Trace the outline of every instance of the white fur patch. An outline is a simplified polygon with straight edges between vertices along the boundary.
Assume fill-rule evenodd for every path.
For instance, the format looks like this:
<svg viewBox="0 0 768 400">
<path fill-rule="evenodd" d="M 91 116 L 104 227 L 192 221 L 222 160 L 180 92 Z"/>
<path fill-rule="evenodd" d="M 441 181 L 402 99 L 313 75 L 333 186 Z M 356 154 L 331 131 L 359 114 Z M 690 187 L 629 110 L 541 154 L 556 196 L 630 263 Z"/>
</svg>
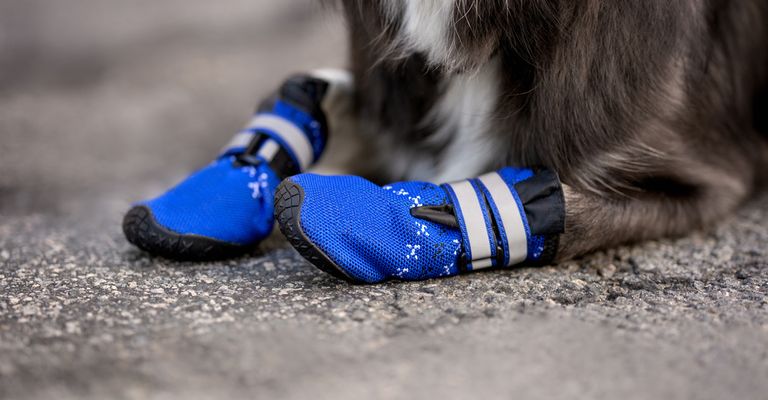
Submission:
<svg viewBox="0 0 768 400">
<path fill-rule="evenodd" d="M 501 144 L 492 130 L 495 125 L 492 120 L 498 103 L 501 68 L 500 58 L 492 58 L 475 69 L 459 73 L 450 73 L 445 77 L 443 94 L 434 107 L 422 121 L 423 126 L 436 126 L 436 132 L 427 140 L 436 146 L 450 141 L 449 145 L 442 153 L 438 161 L 406 146 L 396 151 L 397 157 L 388 157 L 388 167 L 395 175 L 418 180 L 428 180 L 439 183 L 469 178 L 482 174 L 493 159 L 502 155 Z M 392 18 L 401 17 L 401 36 L 397 45 L 403 50 L 421 52 L 427 56 L 428 62 L 434 65 L 450 66 L 455 64 L 455 45 L 452 41 L 453 14 L 457 0 L 380 0 L 384 11 Z"/>
<path fill-rule="evenodd" d="M 451 35 L 449 30 L 452 23 L 452 17 L 455 6 L 455 0 L 386 0 L 383 4 L 385 10 L 391 17 L 402 11 L 402 36 L 399 45 L 409 51 L 416 51 L 424 53 L 432 64 L 443 64 L 450 60 L 450 55 L 452 51 Z"/>
<path fill-rule="evenodd" d="M 436 133 L 429 139 L 438 142 L 452 141 L 441 157 L 442 158 L 432 179 L 437 182 L 451 181 L 473 177 L 483 173 L 490 160 L 500 156 L 502 147 L 498 140 L 499 135 L 491 131 L 495 125 L 492 120 L 499 100 L 499 92 L 501 63 L 498 58 L 493 58 L 474 73 L 466 73 L 453 76 L 449 78 L 447 90 L 429 116 L 427 121 L 438 126 Z"/>
</svg>

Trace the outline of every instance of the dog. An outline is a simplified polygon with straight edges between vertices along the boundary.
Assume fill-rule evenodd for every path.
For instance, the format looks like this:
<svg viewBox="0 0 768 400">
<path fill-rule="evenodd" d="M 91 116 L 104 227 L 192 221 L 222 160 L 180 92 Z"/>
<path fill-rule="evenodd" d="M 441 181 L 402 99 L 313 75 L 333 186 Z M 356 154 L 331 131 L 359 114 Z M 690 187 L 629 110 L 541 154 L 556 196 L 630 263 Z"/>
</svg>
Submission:
<svg viewBox="0 0 768 400">
<path fill-rule="evenodd" d="M 197 260 L 229 257 L 247 252 L 267 237 L 276 222 L 290 243 L 309 261 L 332 275 L 357 283 L 438 278 L 493 267 L 548 264 L 625 243 L 683 234 L 710 225 L 732 212 L 768 182 L 768 1 L 682 0 L 609 1 L 605 0 L 334 0 L 348 22 L 350 71 L 318 71 L 292 76 L 259 106 L 251 121 L 224 149 L 215 161 L 156 198 L 134 204 L 123 220 L 127 239 L 148 252 L 172 258 Z M 304 172 L 322 157 L 353 168 L 358 176 L 323 176 Z M 363 145 L 357 162 L 346 140 L 354 133 Z"/>
<path fill-rule="evenodd" d="M 565 198 L 565 231 L 560 240 L 556 262 L 572 258 L 600 249 L 656 238 L 682 235 L 720 220 L 765 185 L 768 175 L 768 1 L 684 0 L 607 1 L 603 0 L 338 0 L 349 29 L 350 62 L 355 84 L 351 114 L 361 135 L 371 142 L 378 161 L 368 161 L 380 181 L 415 179 L 441 182 L 466 178 L 509 165 L 546 167 L 559 173 Z"/>
</svg>

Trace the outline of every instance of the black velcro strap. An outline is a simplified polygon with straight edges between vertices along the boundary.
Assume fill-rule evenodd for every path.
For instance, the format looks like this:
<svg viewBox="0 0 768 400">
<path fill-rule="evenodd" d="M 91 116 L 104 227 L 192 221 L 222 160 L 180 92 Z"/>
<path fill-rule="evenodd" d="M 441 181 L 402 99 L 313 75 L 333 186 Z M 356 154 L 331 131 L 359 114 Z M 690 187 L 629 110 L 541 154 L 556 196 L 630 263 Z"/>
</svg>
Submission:
<svg viewBox="0 0 768 400">
<path fill-rule="evenodd" d="M 532 235 L 558 235 L 563 233 L 565 229 L 565 204 L 562 186 L 557 173 L 549 169 L 537 169 L 534 176 L 516 184 L 515 188 L 523 205 Z"/>
</svg>

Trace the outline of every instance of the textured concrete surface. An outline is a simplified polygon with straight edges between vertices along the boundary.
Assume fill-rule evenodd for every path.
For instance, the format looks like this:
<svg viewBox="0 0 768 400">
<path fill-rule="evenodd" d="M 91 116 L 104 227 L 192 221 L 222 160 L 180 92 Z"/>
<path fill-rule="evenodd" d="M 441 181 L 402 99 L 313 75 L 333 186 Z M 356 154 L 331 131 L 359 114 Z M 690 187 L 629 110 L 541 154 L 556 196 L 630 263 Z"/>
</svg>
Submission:
<svg viewBox="0 0 768 400">
<path fill-rule="evenodd" d="M 232 0 L 219 1 L 15 0 L 0 5 L 0 398 L 152 398 L 429 398 L 767 399 L 768 387 L 768 197 L 761 196 L 715 228 L 679 239 L 657 241 L 600 253 L 556 267 L 484 273 L 420 283 L 351 286 L 327 276 L 301 260 L 277 234 L 249 257 L 218 263 L 175 263 L 147 256 L 127 245 L 119 230 L 120 217 L 130 201 L 154 194 L 206 161 L 246 118 L 254 101 L 290 71 L 343 63 L 341 21 L 321 13 L 306 1 Z"/>
</svg>

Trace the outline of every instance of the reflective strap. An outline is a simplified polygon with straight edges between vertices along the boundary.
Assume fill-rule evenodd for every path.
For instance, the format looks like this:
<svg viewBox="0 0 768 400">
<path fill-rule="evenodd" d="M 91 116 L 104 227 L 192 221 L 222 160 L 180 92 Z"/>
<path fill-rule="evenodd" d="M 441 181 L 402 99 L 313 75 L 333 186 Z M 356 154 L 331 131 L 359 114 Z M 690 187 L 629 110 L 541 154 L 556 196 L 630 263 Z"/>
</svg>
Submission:
<svg viewBox="0 0 768 400">
<path fill-rule="evenodd" d="M 271 134 L 275 135 L 275 139 L 281 141 L 287 148 L 286 150 L 296 159 L 301 171 L 305 171 L 311 164 L 313 160 L 313 150 L 309 139 L 300 128 L 290 121 L 279 116 L 268 114 L 257 114 L 251 121 L 246 129 L 251 131 L 256 130 L 264 130 Z"/>
<path fill-rule="evenodd" d="M 244 149 L 248 147 L 255 134 L 253 131 L 244 131 L 235 135 L 229 143 L 222 149 L 221 154 L 224 154 L 236 150 Z M 272 139 L 266 139 L 263 143 L 256 154 L 268 162 L 272 161 L 280 149 L 280 144 Z"/>
<path fill-rule="evenodd" d="M 508 246 L 507 252 L 508 256 L 507 266 L 515 265 L 526 260 L 528 253 L 527 236 L 520 209 L 517 201 L 512 193 L 510 188 L 497 172 L 493 172 L 479 177 L 480 182 L 484 185 L 490 194 L 491 199 L 494 203 L 500 215 L 501 222 Z"/>
<path fill-rule="evenodd" d="M 273 160 L 280 148 L 280 145 L 272 139 L 267 139 L 261 146 L 257 153 L 258 156 L 262 158 L 268 162 Z"/>
<path fill-rule="evenodd" d="M 236 149 L 240 149 L 247 148 L 251 141 L 253 137 L 253 132 L 245 131 L 241 131 L 234 136 L 222 149 L 221 153 L 223 154 L 231 151 Z"/>
<path fill-rule="evenodd" d="M 471 259 L 471 266 L 472 270 L 477 270 L 491 267 L 493 263 L 492 256 L 492 244 L 488 234 L 488 228 L 481 204 L 478 197 L 478 193 L 469 181 L 463 181 L 461 182 L 448 184 L 454 193 L 456 200 L 455 206 L 461 214 L 460 223 L 463 232 L 466 232 L 467 239 L 469 243 L 469 255 Z"/>
</svg>

